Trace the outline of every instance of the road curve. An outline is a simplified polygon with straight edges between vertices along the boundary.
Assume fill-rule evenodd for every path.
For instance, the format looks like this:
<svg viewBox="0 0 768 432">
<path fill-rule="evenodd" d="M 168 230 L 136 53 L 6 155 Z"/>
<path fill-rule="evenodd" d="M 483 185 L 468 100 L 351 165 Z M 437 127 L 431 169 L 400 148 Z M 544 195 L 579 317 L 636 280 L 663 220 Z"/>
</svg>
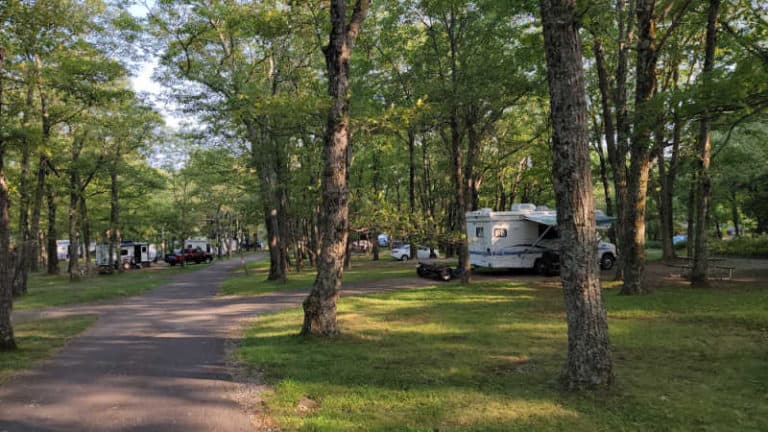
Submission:
<svg viewBox="0 0 768 432">
<path fill-rule="evenodd" d="M 18 375 L 0 387 L 0 431 L 186 431 L 224 432 L 253 430 L 252 417 L 237 401 L 242 399 L 245 385 L 233 381 L 226 359 L 226 343 L 242 320 L 263 313 L 299 305 L 306 293 L 296 291 L 253 297 L 216 297 L 216 290 L 239 261 L 218 262 L 207 269 L 178 275 L 174 281 L 147 294 L 112 305 L 102 305 L 96 308 L 84 306 L 82 312 L 97 312 L 101 317 L 94 326 L 69 344 L 51 359 L 31 371 Z M 358 287 L 345 288 L 345 296 L 393 289 L 422 286 L 433 283 L 416 279 L 400 279 L 394 287 L 392 281 L 383 281 Z M 79 308 L 66 308 L 67 314 L 76 313 Z"/>
</svg>

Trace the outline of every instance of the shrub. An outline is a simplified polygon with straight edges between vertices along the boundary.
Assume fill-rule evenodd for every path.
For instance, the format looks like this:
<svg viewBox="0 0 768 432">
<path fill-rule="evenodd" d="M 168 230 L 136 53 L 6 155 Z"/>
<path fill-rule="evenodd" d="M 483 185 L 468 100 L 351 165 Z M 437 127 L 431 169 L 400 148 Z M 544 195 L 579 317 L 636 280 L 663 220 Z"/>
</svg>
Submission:
<svg viewBox="0 0 768 432">
<path fill-rule="evenodd" d="M 713 240 L 710 244 L 710 253 L 713 255 L 735 256 L 757 258 L 768 258 L 768 234 L 754 237 L 743 237 L 730 240 Z"/>
</svg>

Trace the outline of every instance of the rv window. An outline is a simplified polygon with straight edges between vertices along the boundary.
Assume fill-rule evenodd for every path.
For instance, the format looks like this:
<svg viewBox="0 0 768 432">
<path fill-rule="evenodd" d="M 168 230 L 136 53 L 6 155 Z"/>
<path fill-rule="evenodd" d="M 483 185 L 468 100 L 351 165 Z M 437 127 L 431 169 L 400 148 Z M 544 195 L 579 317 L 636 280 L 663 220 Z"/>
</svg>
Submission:
<svg viewBox="0 0 768 432">
<path fill-rule="evenodd" d="M 484 227 L 476 227 L 476 237 L 478 237 L 479 238 L 484 236 Z"/>
<path fill-rule="evenodd" d="M 124 255 L 128 255 L 128 251 L 126 249 L 122 249 L 121 251 L 121 255 L 124 256 Z"/>
<path fill-rule="evenodd" d="M 494 237 L 497 238 L 503 238 L 507 237 L 507 229 L 505 228 L 495 228 L 494 231 Z"/>
</svg>

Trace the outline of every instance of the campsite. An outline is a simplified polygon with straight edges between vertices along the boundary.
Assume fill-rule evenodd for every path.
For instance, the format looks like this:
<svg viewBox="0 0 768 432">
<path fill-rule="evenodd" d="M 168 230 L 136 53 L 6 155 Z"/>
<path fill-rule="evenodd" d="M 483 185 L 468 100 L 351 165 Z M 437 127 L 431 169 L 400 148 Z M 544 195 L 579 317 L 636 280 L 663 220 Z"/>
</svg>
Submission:
<svg viewBox="0 0 768 432">
<path fill-rule="evenodd" d="M 768 431 L 768 5 L 756 0 L 536 0 L 254 0 L 250 1 L 0 0 L 0 432 L 259 431 Z"/>
</svg>

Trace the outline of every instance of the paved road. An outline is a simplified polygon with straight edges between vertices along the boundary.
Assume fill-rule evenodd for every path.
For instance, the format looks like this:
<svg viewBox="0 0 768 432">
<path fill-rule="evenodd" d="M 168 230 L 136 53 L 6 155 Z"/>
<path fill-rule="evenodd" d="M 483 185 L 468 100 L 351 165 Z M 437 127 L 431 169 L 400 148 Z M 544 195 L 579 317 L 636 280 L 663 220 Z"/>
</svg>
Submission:
<svg viewBox="0 0 768 432">
<path fill-rule="evenodd" d="M 81 312 L 98 312 L 101 316 L 95 326 L 69 344 L 52 359 L 36 369 L 15 378 L 0 387 L 0 431 L 220 431 L 224 432 L 253 430 L 251 415 L 236 401 L 259 389 L 256 384 L 241 384 L 234 381 L 226 361 L 226 346 L 241 320 L 266 312 L 299 305 L 306 294 L 301 292 L 278 293 L 256 297 L 215 297 L 217 288 L 238 261 L 212 264 L 208 269 L 178 275 L 175 281 L 146 294 L 112 305 L 62 309 L 62 314 Z M 345 289 L 345 296 L 398 288 L 422 286 L 431 282 L 415 279 L 402 279 L 394 286 L 386 281 Z M 55 311 L 49 311 L 45 316 L 59 316 Z"/>
</svg>

